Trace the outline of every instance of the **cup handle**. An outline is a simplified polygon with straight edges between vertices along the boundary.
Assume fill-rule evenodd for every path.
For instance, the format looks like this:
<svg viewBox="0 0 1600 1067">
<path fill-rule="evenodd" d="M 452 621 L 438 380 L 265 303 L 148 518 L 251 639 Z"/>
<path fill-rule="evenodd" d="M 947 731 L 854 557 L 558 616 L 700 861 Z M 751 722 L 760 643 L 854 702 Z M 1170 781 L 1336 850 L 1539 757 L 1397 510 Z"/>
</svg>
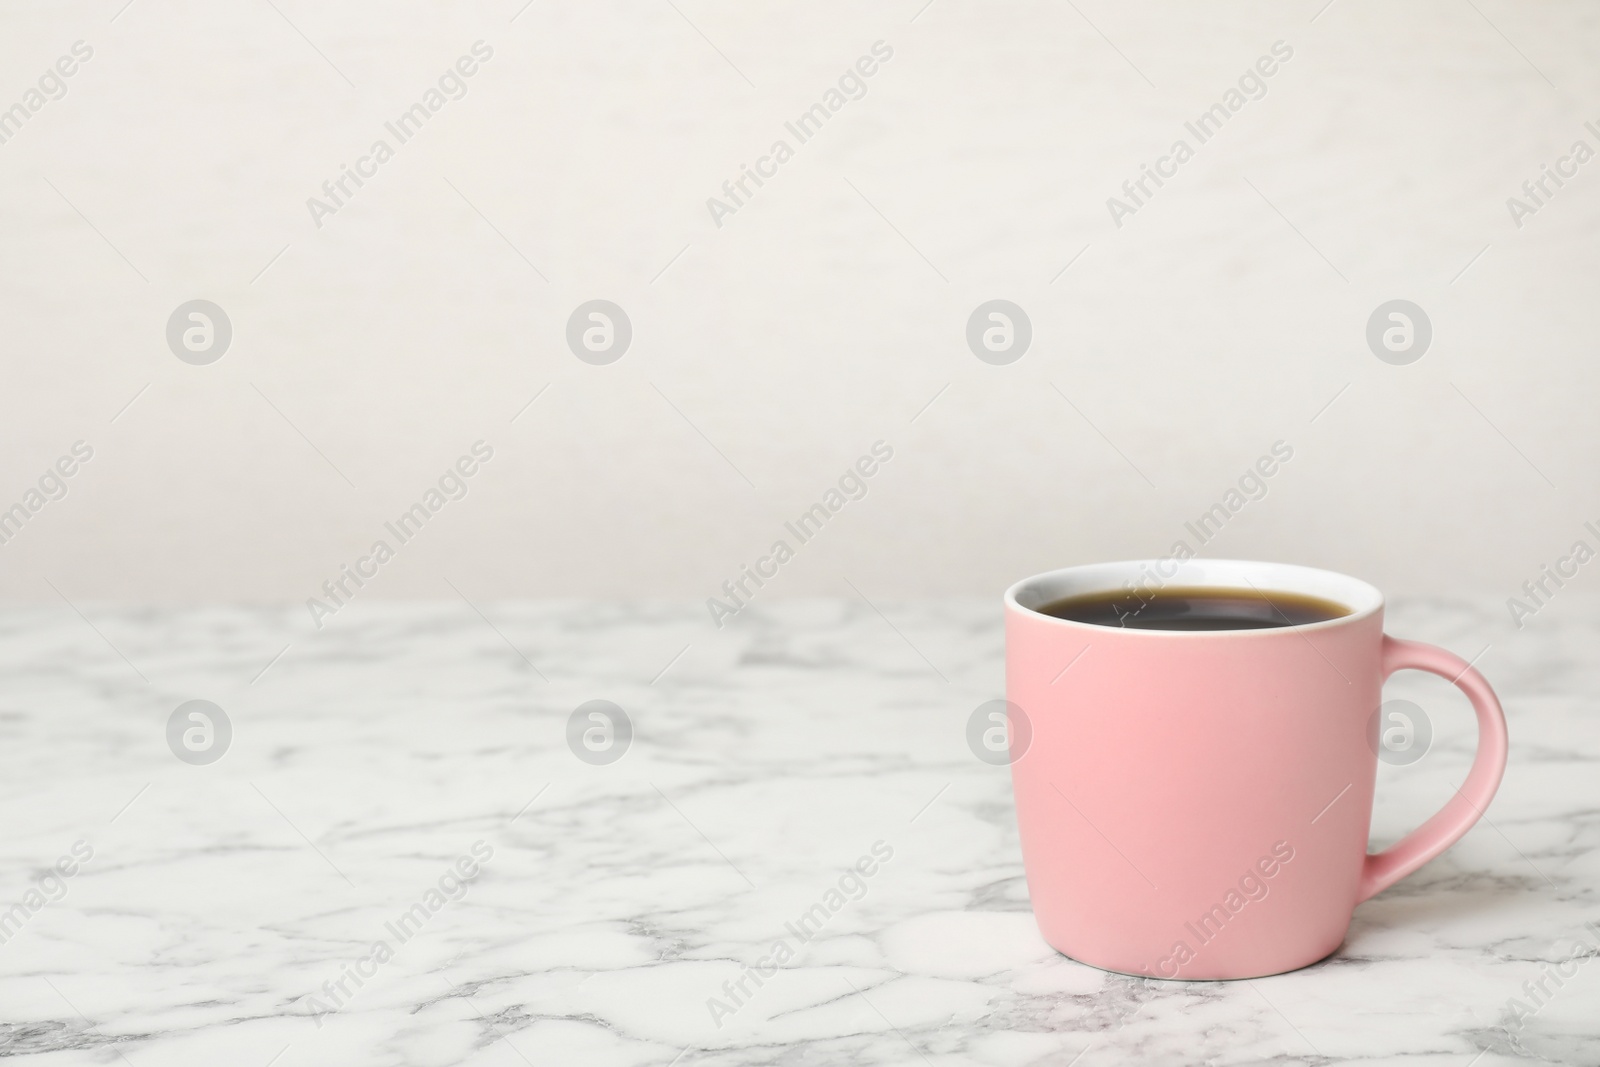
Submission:
<svg viewBox="0 0 1600 1067">
<path fill-rule="evenodd" d="M 1465 693 L 1477 714 L 1478 741 L 1475 759 L 1465 782 L 1440 811 L 1388 849 L 1366 856 L 1359 884 L 1357 903 L 1367 900 L 1414 871 L 1458 841 L 1483 814 L 1501 781 L 1507 758 L 1507 732 L 1503 710 L 1492 688 L 1479 672 L 1455 654 L 1429 644 L 1383 636 L 1381 671 L 1384 680 L 1400 669 L 1424 670 L 1448 679 Z"/>
</svg>

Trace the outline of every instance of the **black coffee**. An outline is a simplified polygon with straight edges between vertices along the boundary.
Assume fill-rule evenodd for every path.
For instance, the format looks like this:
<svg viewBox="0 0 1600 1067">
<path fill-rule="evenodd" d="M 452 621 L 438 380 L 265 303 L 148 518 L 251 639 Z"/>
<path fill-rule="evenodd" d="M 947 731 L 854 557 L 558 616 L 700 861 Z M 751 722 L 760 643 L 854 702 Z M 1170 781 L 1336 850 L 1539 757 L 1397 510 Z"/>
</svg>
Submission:
<svg viewBox="0 0 1600 1067">
<path fill-rule="evenodd" d="M 1154 590 L 1101 592 L 1063 598 L 1036 608 L 1040 613 L 1061 619 L 1101 626 L 1153 630 L 1194 631 L 1250 630 L 1294 626 L 1331 620 L 1350 614 L 1350 609 L 1333 601 L 1298 593 L 1194 587 L 1168 587 Z"/>
</svg>

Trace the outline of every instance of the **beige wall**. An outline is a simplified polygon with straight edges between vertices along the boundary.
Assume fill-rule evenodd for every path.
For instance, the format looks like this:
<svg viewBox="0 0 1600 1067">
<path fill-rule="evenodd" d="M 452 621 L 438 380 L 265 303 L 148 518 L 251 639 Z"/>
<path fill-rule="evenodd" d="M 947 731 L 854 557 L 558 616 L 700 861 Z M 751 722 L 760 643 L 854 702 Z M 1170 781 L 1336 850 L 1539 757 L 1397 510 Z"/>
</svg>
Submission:
<svg viewBox="0 0 1600 1067">
<path fill-rule="evenodd" d="M 6 339 L 0 409 L 0 508 L 18 501 L 80 439 L 94 454 L 0 551 L 0 596 L 123 600 L 304 599 L 368 548 L 479 439 L 494 455 L 362 591 L 372 597 L 512 596 L 714 594 L 880 439 L 894 454 L 760 595 L 829 594 L 992 594 L 1013 578 L 1057 564 L 1164 553 L 1279 440 L 1294 451 L 1203 551 L 1336 566 L 1403 592 L 1508 594 L 1600 521 L 1596 279 L 1600 161 L 1588 163 L 1518 227 L 1506 200 L 1600 124 L 1597 15 L 1583 5 L 1412 4 L 1261 5 L 1123 7 L 1024 3 L 927 5 L 559 4 L 407 4 L 348 10 L 290 0 L 236 5 L 118 2 L 8 7 L 0 34 L 0 108 L 18 103 L 78 40 L 94 52 L 0 149 Z M 1016 302 L 1032 320 L 1032 348 L 1008 367 L 984 364 L 966 347 L 968 314 L 994 297 Z M 563 336 L 572 309 L 596 297 L 616 301 L 632 320 L 631 348 L 608 367 L 580 362 Z M 226 355 L 204 367 L 179 361 L 164 337 L 169 314 L 195 297 L 217 302 L 234 327 Z M 1423 306 L 1435 336 L 1420 362 L 1389 366 L 1367 348 L 1367 317 L 1393 297 Z M 385 129 L 480 39 L 494 52 L 406 144 Z M 893 54 L 806 144 L 784 129 L 881 40 Z M 1184 129 L 1281 40 L 1294 53 L 1204 145 Z M 1106 201 L 1182 137 L 1195 154 L 1118 228 Z M 318 227 L 306 202 L 384 137 L 395 155 Z M 794 154 L 719 227 L 706 202 L 782 137 Z"/>
</svg>

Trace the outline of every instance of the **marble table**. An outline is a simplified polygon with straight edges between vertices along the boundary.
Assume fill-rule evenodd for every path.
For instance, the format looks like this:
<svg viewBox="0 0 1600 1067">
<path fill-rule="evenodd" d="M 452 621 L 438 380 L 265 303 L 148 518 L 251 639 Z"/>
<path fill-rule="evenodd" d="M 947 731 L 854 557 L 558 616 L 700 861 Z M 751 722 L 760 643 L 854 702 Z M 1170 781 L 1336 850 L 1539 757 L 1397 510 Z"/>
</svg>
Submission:
<svg viewBox="0 0 1600 1067">
<path fill-rule="evenodd" d="M 719 632 L 697 604 L 358 604 L 318 633 L 299 609 L 16 609 L 1 614 L 4 863 L 0 894 L 0 1054 L 46 1065 L 575 1064 L 579 1065 L 1301 1063 L 1600 1063 L 1600 751 L 1597 613 L 1574 602 L 1513 630 L 1495 601 L 1396 604 L 1389 629 L 1475 655 L 1507 703 L 1514 756 L 1489 818 L 1446 855 L 1358 910 L 1346 943 L 1331 959 L 1296 973 L 1241 983 L 1169 983 L 1108 974 L 1060 957 L 1039 939 L 1028 908 L 1006 770 L 976 760 L 964 740 L 968 715 L 1002 690 L 1002 640 L 995 603 L 851 601 L 757 604 Z M 1463 700 L 1438 679 L 1406 674 L 1387 693 L 1416 701 L 1433 721 L 1433 748 L 1416 764 L 1381 768 L 1374 843 L 1393 841 L 1443 802 L 1470 759 L 1472 720 Z M 232 726 L 224 755 L 208 763 L 223 733 L 185 718 L 169 746 L 169 719 L 188 700 L 213 701 Z M 569 748 L 572 712 L 593 699 L 614 702 L 631 722 L 632 740 L 585 715 Z"/>
</svg>

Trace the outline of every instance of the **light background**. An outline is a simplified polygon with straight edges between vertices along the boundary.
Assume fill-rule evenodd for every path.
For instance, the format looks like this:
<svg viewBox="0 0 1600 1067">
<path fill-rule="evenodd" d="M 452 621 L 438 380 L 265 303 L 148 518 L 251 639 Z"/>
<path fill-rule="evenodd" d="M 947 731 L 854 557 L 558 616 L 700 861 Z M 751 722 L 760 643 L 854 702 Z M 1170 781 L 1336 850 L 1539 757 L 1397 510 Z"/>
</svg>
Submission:
<svg viewBox="0 0 1600 1067">
<path fill-rule="evenodd" d="M 10 106 L 78 39 L 95 55 L 0 151 L 6 341 L 0 407 L 0 507 L 9 506 L 79 438 L 95 457 L 0 553 L 0 597 L 131 602 L 303 601 L 369 546 L 476 439 L 491 441 L 496 457 L 362 592 L 362 598 L 498 597 L 710 597 L 879 438 L 895 457 L 760 596 L 833 595 L 994 597 L 1014 578 L 1070 563 L 1161 554 L 1278 439 L 1295 456 L 1204 551 L 1336 567 L 1403 594 L 1509 596 L 1600 519 L 1595 356 L 1600 160 L 1517 228 L 1505 202 L 1600 120 L 1600 14 L 1578 3 L 1252 4 L 960 3 L 754 5 L 710 2 L 321 5 L 110 0 L 107 4 L 8 4 L 0 39 L 0 107 Z M 344 208 L 317 229 L 305 203 L 480 38 L 494 57 Z M 1281 39 L 1294 56 L 1149 204 L 1117 229 L 1105 203 Z M 895 54 L 840 113 L 720 229 L 705 203 L 881 39 Z M 568 314 L 593 297 L 617 301 L 633 321 L 633 346 L 612 366 L 582 364 L 563 341 Z M 1015 300 L 1032 318 L 1033 347 L 1012 366 L 984 365 L 965 346 L 967 316 L 990 298 Z M 180 363 L 164 342 L 168 314 L 197 296 L 218 302 L 233 322 L 232 348 L 209 367 Z M 1392 297 L 1419 303 L 1435 336 L 1419 363 L 1387 366 L 1366 347 L 1367 316 Z"/>
</svg>

